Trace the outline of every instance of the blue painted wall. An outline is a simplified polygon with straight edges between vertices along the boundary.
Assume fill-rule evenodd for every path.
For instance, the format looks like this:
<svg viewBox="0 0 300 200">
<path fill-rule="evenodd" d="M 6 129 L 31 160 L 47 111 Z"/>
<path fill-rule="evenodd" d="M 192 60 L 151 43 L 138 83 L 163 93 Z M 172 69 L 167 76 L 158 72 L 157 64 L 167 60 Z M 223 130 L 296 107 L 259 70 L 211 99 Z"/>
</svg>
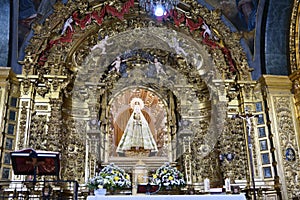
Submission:
<svg viewBox="0 0 300 200">
<path fill-rule="evenodd" d="M 8 0 L 1 0 L 0 7 L 0 30 L 0 66 L 6 66 L 8 65 L 9 53 L 9 36 L 10 28 L 9 30 L 10 24 L 10 1 Z"/>
<path fill-rule="evenodd" d="M 266 2 L 268 2 L 266 26 L 265 25 L 264 50 L 264 54 L 261 56 L 265 58 L 262 61 L 262 71 L 264 74 L 277 75 L 289 75 L 288 56 L 288 49 L 289 45 L 288 41 L 289 37 L 289 27 L 291 14 L 292 10 L 293 0 L 271 0 Z"/>
</svg>

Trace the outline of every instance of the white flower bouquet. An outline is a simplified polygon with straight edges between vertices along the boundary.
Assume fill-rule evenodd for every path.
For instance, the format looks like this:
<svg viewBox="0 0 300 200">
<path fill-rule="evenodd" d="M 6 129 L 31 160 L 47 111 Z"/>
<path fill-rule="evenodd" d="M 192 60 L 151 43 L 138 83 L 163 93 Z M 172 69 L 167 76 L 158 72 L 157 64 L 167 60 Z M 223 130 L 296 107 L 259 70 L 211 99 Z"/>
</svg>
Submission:
<svg viewBox="0 0 300 200">
<path fill-rule="evenodd" d="M 131 185 L 130 177 L 128 173 L 127 173 L 122 169 L 118 167 L 113 164 L 110 164 L 102 169 L 96 176 L 88 180 L 87 187 L 91 189 L 97 189 L 104 188 L 108 189 L 113 188 L 129 188 Z"/>
<path fill-rule="evenodd" d="M 156 170 L 155 174 L 152 174 L 152 183 L 157 184 L 155 185 L 160 185 L 163 187 L 181 187 L 185 186 L 185 182 L 183 174 L 178 170 L 174 167 L 170 166 L 169 162 Z"/>
</svg>

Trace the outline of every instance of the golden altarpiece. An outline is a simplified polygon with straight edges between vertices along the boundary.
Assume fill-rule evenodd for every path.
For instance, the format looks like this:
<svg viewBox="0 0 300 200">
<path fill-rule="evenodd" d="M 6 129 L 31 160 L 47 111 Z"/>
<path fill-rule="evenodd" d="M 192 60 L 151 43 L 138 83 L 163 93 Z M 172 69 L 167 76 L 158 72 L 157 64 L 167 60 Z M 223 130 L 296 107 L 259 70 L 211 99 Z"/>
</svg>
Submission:
<svg viewBox="0 0 300 200">
<path fill-rule="evenodd" d="M 203 192 L 203 180 L 209 177 L 212 187 L 223 187 L 225 178 L 230 178 L 232 184 L 249 191 L 255 186 L 258 198 L 277 199 L 291 199 L 299 194 L 299 159 L 298 112 L 295 108 L 292 83 L 287 76 L 263 76 L 258 82 L 251 79 L 251 69 L 248 65 L 246 56 L 240 44 L 242 37 L 239 33 L 230 31 L 218 10 L 211 11 L 194 1 L 186 0 L 181 2 L 176 9 L 164 17 L 158 18 L 143 10 L 138 2 L 130 0 L 101 2 L 74 0 L 64 5 L 60 3 L 54 4 L 54 13 L 42 24 L 33 24 L 34 35 L 27 48 L 23 66 L 23 73 L 17 76 L 20 83 L 20 92 L 18 120 L 15 149 L 32 148 L 41 150 L 61 152 L 61 179 L 75 179 L 81 184 L 80 190 L 84 190 L 84 183 L 102 166 L 113 162 L 130 173 L 139 164 L 143 163 L 148 171 L 154 170 L 166 162 L 176 165 L 185 175 L 187 186 Z M 131 100 L 135 98 L 140 100 L 143 104 L 142 112 L 152 133 L 157 147 L 156 151 L 146 151 L 139 149 L 130 149 L 121 153 L 116 151 L 132 112 Z M 299 77 L 296 62 L 291 79 L 295 84 L 296 105 L 299 105 L 298 84 Z M 251 118 L 242 118 L 250 113 Z M 24 179 L 14 175 L 13 179 Z M 294 18 L 296 22 L 297 15 L 295 10 Z"/>
</svg>

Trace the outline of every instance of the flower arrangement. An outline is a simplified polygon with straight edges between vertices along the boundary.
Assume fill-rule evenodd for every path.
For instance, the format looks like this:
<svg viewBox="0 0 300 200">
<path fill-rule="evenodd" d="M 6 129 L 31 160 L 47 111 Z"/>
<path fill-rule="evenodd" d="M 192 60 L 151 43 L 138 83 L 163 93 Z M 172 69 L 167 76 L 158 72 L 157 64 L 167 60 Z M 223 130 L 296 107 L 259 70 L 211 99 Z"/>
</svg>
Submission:
<svg viewBox="0 0 300 200">
<path fill-rule="evenodd" d="M 129 174 L 124 171 L 124 170 L 113 164 L 110 164 L 102 169 L 96 176 L 90 179 L 87 183 L 87 187 L 91 189 L 99 189 L 104 188 L 108 189 L 115 188 L 129 188 L 131 185 L 130 177 Z"/>
<path fill-rule="evenodd" d="M 161 167 L 156 170 L 155 174 L 152 174 L 152 182 L 155 184 L 160 185 L 163 187 L 181 187 L 185 186 L 185 183 L 183 174 L 178 170 L 174 167 L 170 166 L 170 164 L 169 163 L 165 163 L 167 164 L 161 166 Z"/>
</svg>

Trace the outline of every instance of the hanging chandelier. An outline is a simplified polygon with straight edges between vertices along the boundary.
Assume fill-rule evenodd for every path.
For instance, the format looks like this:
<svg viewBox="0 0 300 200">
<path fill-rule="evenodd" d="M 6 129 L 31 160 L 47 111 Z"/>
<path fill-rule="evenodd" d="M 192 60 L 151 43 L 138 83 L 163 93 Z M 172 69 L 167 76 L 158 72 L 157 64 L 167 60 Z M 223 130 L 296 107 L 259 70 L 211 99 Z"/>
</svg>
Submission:
<svg viewBox="0 0 300 200">
<path fill-rule="evenodd" d="M 164 15 L 177 6 L 179 2 L 179 0 L 139 0 L 139 5 L 140 7 L 145 9 L 146 13 L 147 12 L 153 13 L 156 16 L 160 17 Z"/>
</svg>

